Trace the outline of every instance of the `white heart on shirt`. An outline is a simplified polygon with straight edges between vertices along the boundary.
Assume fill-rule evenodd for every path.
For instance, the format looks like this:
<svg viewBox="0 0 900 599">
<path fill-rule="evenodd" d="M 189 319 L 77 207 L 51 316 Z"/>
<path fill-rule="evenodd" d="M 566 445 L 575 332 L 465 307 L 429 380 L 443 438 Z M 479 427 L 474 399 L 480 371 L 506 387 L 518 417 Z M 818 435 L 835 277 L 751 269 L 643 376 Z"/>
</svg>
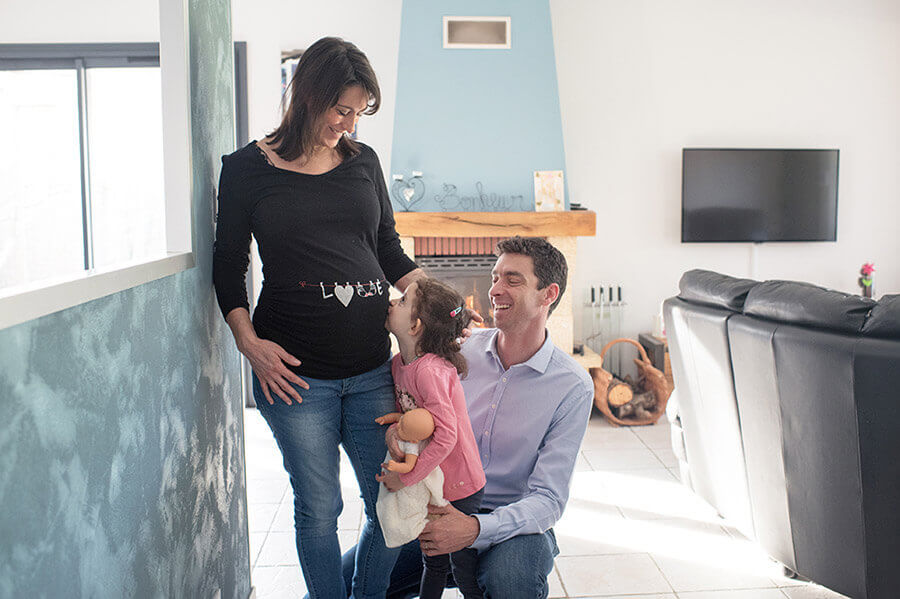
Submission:
<svg viewBox="0 0 900 599">
<path fill-rule="evenodd" d="M 343 286 L 341 285 L 335 285 L 335 295 L 339 301 L 343 304 L 344 307 L 347 307 L 355 293 L 354 287 L 350 285 Z"/>
</svg>

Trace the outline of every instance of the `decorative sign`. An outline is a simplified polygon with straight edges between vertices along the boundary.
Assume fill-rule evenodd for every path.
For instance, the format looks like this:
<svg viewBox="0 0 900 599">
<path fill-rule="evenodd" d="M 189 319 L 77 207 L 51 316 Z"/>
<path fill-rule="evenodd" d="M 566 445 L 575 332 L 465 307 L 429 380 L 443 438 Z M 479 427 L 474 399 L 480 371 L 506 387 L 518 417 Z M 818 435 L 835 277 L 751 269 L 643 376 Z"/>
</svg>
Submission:
<svg viewBox="0 0 900 599">
<path fill-rule="evenodd" d="M 305 281 L 298 281 L 299 286 L 303 288 L 311 288 L 320 287 L 323 301 L 335 297 L 344 307 L 348 306 L 355 295 L 364 298 L 372 297 L 376 295 L 382 295 L 389 290 L 390 286 L 386 280 L 371 280 L 365 283 L 359 282 L 353 284 L 349 281 L 342 285 L 338 283 L 327 283 L 323 282 L 313 283 Z"/>
<path fill-rule="evenodd" d="M 484 191 L 483 185 L 480 181 L 475 184 L 477 195 L 459 195 L 456 185 L 447 183 L 443 183 L 441 193 L 435 195 L 434 199 L 442 211 L 455 212 L 489 212 L 522 211 L 526 209 L 523 195 L 505 195 L 494 193 L 488 193 Z"/>
<path fill-rule="evenodd" d="M 535 211 L 561 211 L 565 209 L 564 194 L 563 171 L 560 170 L 556 171 L 534 171 L 534 185 Z"/>
</svg>

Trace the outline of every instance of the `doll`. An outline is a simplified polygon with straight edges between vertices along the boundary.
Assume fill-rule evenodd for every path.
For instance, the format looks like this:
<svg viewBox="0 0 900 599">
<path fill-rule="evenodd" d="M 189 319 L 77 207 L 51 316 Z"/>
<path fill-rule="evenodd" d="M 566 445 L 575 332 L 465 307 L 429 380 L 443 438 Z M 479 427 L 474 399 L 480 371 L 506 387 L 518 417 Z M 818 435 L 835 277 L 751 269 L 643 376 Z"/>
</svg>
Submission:
<svg viewBox="0 0 900 599">
<path fill-rule="evenodd" d="M 396 492 L 389 492 L 385 486 L 381 484 L 376 505 L 376 510 L 387 547 L 396 547 L 402 545 L 416 538 L 424 527 L 428 519 L 428 504 L 442 506 L 448 503 L 443 497 L 444 476 L 440 468 L 435 466 L 421 481 L 403 488 Z M 434 431 L 434 421 L 431 413 L 422 408 L 417 408 L 404 413 L 394 412 L 375 419 L 381 425 L 396 423 L 400 447 L 406 454 L 403 463 L 390 458 L 389 452 L 384 467 L 388 470 L 402 474 L 412 471 L 418 460 L 419 453 L 428 443 Z"/>
<path fill-rule="evenodd" d="M 387 462 L 386 468 L 391 471 L 403 474 L 410 472 L 415 466 L 418 459 L 418 454 L 434 431 L 434 420 L 430 413 L 422 408 L 417 408 L 404 413 L 394 412 L 378 418 L 375 421 L 381 425 L 398 423 L 397 432 L 400 448 L 406 454 L 403 462 L 398 462 L 392 459 Z"/>
</svg>

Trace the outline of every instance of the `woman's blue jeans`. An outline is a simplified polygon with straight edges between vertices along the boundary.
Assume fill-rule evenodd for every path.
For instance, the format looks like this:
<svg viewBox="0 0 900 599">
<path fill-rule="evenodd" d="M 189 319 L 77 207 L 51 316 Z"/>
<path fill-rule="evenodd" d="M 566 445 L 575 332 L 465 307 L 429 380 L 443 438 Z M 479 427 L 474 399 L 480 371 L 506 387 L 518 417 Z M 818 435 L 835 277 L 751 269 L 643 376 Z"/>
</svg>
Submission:
<svg viewBox="0 0 900 599">
<path fill-rule="evenodd" d="M 309 596 L 313 599 L 333 599 L 346 597 L 337 532 L 337 519 L 343 508 L 339 478 L 339 444 L 343 445 L 354 469 L 362 495 L 366 520 L 360 534 L 356 554 L 351 596 L 355 599 L 384 597 L 399 549 L 386 549 L 375 507 L 379 485 L 375 479 L 386 454 L 384 435 L 386 428 L 375 423 L 375 418 L 395 410 L 395 404 L 390 362 L 383 365 L 364 374 L 337 380 L 325 380 L 303 377 L 310 386 L 309 390 L 296 387 L 304 401 L 287 405 L 273 394 L 274 405 L 269 404 L 255 375 L 253 379 L 254 396 L 259 410 L 271 429 L 283 456 L 293 490 L 297 549 Z"/>
</svg>

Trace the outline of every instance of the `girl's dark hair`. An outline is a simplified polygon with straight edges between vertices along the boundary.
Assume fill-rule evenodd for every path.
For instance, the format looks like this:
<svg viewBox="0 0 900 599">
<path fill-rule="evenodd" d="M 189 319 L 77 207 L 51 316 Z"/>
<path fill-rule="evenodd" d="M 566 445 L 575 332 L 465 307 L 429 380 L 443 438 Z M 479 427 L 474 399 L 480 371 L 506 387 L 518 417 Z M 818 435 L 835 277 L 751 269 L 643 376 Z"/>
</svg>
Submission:
<svg viewBox="0 0 900 599">
<path fill-rule="evenodd" d="M 453 289 L 438 280 L 428 277 L 417 279 L 416 300 L 413 317 L 421 320 L 424 329 L 419 339 L 417 350 L 422 353 L 433 353 L 447 360 L 454 366 L 461 377 L 465 377 L 467 373 L 466 360 L 460 352 L 460 344 L 458 340 L 469 321 L 469 316 L 462 296 Z"/>
<path fill-rule="evenodd" d="M 375 73 L 364 53 L 351 43 L 335 37 L 325 37 L 312 44 L 301 56 L 285 96 L 289 101 L 280 125 L 270 134 L 272 147 L 283 160 L 290 161 L 310 152 L 317 143 L 317 124 L 322 116 L 337 103 L 342 92 L 348 87 L 359 85 L 368 93 L 369 101 L 365 114 L 372 115 L 379 109 L 381 100 L 380 90 Z M 344 158 L 360 153 L 359 145 L 346 136 L 342 136 L 336 148 Z"/>
</svg>

